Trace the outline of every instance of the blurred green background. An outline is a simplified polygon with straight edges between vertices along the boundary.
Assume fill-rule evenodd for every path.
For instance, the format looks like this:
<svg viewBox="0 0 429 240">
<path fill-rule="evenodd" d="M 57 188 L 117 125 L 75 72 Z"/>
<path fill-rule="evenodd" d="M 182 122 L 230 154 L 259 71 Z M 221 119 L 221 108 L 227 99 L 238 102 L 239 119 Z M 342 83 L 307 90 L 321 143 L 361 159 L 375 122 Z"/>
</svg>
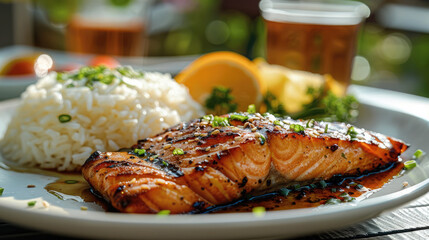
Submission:
<svg viewBox="0 0 429 240">
<path fill-rule="evenodd" d="M 147 47 L 145 51 L 137 54 L 151 56 L 173 56 L 196 55 L 219 50 L 225 50 L 237 52 L 246 56 L 251 59 L 258 57 L 264 57 L 265 49 L 265 38 L 264 25 L 258 6 L 259 0 L 140 0 L 151 4 L 145 16 L 146 27 L 144 43 Z M 360 32 L 358 50 L 352 77 L 352 83 L 389 89 L 429 97 L 429 1 L 425 0 L 369 0 L 363 1 L 371 8 L 371 15 Z M 39 47 L 66 50 L 66 34 L 67 24 L 81 5 L 88 2 L 80 0 L 35 0 L 33 1 L 18 1 L 19 5 L 25 5 L 30 17 L 32 37 L 30 44 Z M 114 8 L 123 9 L 139 0 L 100 0 Z M 0 5 L 0 13 L 16 7 L 17 2 L 11 1 L 2 1 Z M 8 42 L 3 35 L 0 39 L 2 47 L 17 43 L 13 39 Z M 12 16 L 12 22 L 17 19 Z"/>
</svg>

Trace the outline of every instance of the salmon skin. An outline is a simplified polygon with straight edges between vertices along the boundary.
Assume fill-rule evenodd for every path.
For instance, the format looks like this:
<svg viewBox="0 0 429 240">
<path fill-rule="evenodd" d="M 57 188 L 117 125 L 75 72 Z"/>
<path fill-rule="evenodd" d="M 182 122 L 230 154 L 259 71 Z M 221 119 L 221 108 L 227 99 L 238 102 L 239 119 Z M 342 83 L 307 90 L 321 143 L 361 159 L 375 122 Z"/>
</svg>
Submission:
<svg viewBox="0 0 429 240">
<path fill-rule="evenodd" d="M 220 117 L 208 116 L 174 126 L 155 136 L 141 140 L 129 149 L 117 152 L 94 152 L 82 167 L 83 176 L 96 191 L 121 212 L 138 213 L 155 213 L 161 210 L 168 210 L 173 214 L 200 211 L 210 206 L 229 203 L 239 199 L 247 194 L 270 191 L 280 186 L 286 186 L 298 182 L 311 182 L 329 179 L 340 176 L 357 176 L 378 170 L 400 160 L 399 155 L 409 147 L 400 140 L 342 123 L 317 122 L 312 120 L 294 120 L 290 118 L 277 118 L 269 114 L 232 113 Z"/>
</svg>

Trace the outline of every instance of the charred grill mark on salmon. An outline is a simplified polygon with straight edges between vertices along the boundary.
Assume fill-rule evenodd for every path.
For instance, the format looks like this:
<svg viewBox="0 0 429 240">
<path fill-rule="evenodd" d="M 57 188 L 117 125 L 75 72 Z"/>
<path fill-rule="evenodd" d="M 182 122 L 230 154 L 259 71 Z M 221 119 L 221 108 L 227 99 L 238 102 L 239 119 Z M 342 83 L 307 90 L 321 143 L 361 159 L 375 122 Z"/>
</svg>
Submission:
<svg viewBox="0 0 429 240">
<path fill-rule="evenodd" d="M 140 140 L 129 151 L 117 152 L 96 152 L 89 157 L 82 169 L 82 173 L 91 186 L 116 208 L 122 212 L 155 213 L 166 208 L 173 213 L 183 213 L 199 211 L 214 205 L 225 204 L 243 197 L 247 193 L 268 191 L 276 187 L 288 185 L 298 182 L 308 182 L 331 179 L 336 176 L 356 176 L 366 172 L 371 172 L 398 160 L 398 156 L 408 148 L 407 144 L 399 140 L 342 123 L 312 122 L 312 126 L 306 128 L 307 121 L 286 118 L 280 119 L 270 115 L 240 113 L 194 120 L 190 122 L 176 125 L 153 137 Z"/>
</svg>

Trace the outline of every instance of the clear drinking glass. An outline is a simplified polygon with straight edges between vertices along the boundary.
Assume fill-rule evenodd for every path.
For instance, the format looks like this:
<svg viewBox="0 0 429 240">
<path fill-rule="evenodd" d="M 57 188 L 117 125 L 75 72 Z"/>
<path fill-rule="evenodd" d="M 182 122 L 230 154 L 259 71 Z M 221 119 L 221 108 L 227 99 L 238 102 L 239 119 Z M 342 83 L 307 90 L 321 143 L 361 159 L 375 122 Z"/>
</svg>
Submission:
<svg viewBox="0 0 429 240">
<path fill-rule="evenodd" d="M 350 1 L 295 1 L 273 0 L 262 0 L 259 5 L 266 25 L 267 33 L 267 61 L 272 64 L 282 65 L 293 69 L 302 70 L 323 74 L 330 74 L 338 81 L 347 87 L 350 81 L 352 65 L 356 50 L 358 30 L 362 24 L 363 20 L 369 16 L 370 12 L 369 8 L 363 3 Z"/>
</svg>

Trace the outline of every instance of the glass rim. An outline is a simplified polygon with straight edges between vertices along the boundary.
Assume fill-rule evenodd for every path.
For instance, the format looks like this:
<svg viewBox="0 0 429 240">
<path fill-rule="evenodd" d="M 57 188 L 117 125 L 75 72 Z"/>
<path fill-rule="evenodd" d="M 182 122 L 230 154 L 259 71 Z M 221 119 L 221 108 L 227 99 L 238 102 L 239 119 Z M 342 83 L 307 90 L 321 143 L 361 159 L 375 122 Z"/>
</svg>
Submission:
<svg viewBox="0 0 429 240">
<path fill-rule="evenodd" d="M 270 21 L 281 22 L 287 22 L 302 23 L 324 25 L 355 25 L 360 23 L 370 15 L 370 10 L 364 3 L 352 1 L 337 1 L 333 0 L 329 1 L 302 1 L 280 0 L 260 0 L 259 7 L 262 13 L 263 18 Z"/>
</svg>

